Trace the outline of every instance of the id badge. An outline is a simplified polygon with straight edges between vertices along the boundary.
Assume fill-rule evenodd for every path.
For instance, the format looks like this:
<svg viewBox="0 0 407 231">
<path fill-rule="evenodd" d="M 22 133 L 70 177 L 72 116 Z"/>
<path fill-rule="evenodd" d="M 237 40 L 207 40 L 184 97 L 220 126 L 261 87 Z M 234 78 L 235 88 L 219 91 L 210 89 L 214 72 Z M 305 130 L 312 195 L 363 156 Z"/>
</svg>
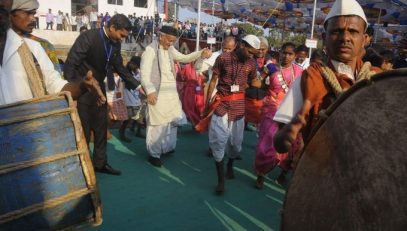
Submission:
<svg viewBox="0 0 407 231">
<path fill-rule="evenodd" d="M 239 85 L 233 84 L 231 87 L 231 92 L 238 92 L 239 90 Z"/>
<path fill-rule="evenodd" d="M 270 77 L 268 77 L 270 76 L 266 77 L 265 82 L 266 85 L 270 85 Z"/>
<path fill-rule="evenodd" d="M 200 92 L 201 90 L 201 86 L 196 86 L 196 90 L 195 88 L 196 92 Z"/>
<path fill-rule="evenodd" d="M 116 93 L 115 91 L 115 95 L 117 99 L 121 98 L 122 96 L 121 92 L 117 91 Z"/>
</svg>

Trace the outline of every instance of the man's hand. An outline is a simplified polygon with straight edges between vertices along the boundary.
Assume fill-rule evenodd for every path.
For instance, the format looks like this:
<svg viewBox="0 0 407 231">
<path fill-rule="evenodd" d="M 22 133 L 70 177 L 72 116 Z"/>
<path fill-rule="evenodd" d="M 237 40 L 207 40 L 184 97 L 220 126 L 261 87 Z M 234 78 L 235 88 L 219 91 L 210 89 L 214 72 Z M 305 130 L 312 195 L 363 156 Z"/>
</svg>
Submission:
<svg viewBox="0 0 407 231">
<path fill-rule="evenodd" d="M 201 57 L 205 59 L 211 57 L 212 55 L 212 51 L 207 48 L 205 48 L 202 50 Z"/>
<path fill-rule="evenodd" d="M 92 71 L 88 71 L 86 75 L 86 76 L 82 82 L 83 86 L 95 96 L 97 97 L 97 105 L 100 106 L 106 103 L 106 98 L 103 93 L 98 82 L 97 81 L 93 76 Z"/>
<path fill-rule="evenodd" d="M 156 92 L 154 92 L 147 95 L 147 102 L 152 105 L 155 105 L 157 102 L 157 96 Z"/>
<path fill-rule="evenodd" d="M 306 116 L 309 111 L 311 108 L 311 103 L 309 100 L 305 100 L 303 106 L 296 116 L 289 124 L 287 124 L 276 133 L 273 139 L 274 147 L 278 153 L 285 153 L 291 150 L 292 146 L 296 139 L 301 129 L 306 126 Z"/>
<path fill-rule="evenodd" d="M 300 118 L 300 116 L 296 116 L 299 118 L 293 119 L 297 121 L 293 121 L 288 124 L 287 124 L 275 134 L 273 141 L 274 145 L 274 147 L 278 153 L 285 153 L 290 151 L 294 142 L 295 142 L 299 132 L 304 125 L 305 127 L 305 120 L 304 118 Z"/>
</svg>

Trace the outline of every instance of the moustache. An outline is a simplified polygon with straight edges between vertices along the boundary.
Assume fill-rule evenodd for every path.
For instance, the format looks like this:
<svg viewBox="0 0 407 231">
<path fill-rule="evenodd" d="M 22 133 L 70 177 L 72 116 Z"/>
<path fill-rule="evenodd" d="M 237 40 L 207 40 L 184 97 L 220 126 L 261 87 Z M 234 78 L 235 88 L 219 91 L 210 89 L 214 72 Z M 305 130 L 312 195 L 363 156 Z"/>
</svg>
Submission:
<svg viewBox="0 0 407 231">
<path fill-rule="evenodd" d="M 27 26 L 35 27 L 36 26 L 36 22 L 32 22 L 34 23 L 31 23 Z"/>
<path fill-rule="evenodd" d="M 341 48 L 345 48 L 352 49 L 352 45 L 348 43 L 340 43 L 342 44 L 338 44 L 337 47 Z"/>
</svg>

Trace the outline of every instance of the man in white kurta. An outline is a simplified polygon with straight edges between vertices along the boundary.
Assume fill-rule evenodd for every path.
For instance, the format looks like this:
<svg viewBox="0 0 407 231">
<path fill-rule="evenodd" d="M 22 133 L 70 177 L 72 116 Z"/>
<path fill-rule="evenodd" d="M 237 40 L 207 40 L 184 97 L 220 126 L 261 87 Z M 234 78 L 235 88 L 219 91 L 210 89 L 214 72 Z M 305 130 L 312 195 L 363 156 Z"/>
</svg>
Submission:
<svg viewBox="0 0 407 231">
<path fill-rule="evenodd" d="M 70 91 L 73 98 L 77 98 L 87 90 L 89 90 L 98 97 L 98 103 L 104 103 L 105 99 L 101 90 L 97 82 L 93 77 L 91 72 L 88 72 L 86 77 L 81 81 L 74 83 L 69 83 L 62 79 L 58 71 L 55 70 L 53 64 L 40 44 L 33 40 L 25 37 L 24 34 L 31 33 L 35 25 L 35 15 L 39 5 L 38 0 L 16 0 L 12 1 L 8 1 L 2 6 L 6 11 L 7 17 L 0 23 L 7 25 L 10 23 L 11 28 L 6 31 L 5 36 L 0 38 L 1 40 L 5 39 L 5 45 L 4 50 L 0 50 L 2 59 L 0 61 L 0 105 L 8 104 L 43 96 L 45 94 L 53 94 L 62 91 Z M 33 66 L 39 64 L 39 69 Z M 42 83 L 34 82 L 38 80 Z"/>
<path fill-rule="evenodd" d="M 184 55 L 177 51 L 172 45 L 176 40 L 177 32 L 175 28 L 168 26 L 163 26 L 160 31 L 158 40 L 151 43 L 146 49 L 142 56 L 141 67 L 141 83 L 147 95 L 148 106 L 147 113 L 147 128 L 146 141 L 147 149 L 150 155 L 149 162 L 158 168 L 162 165 L 160 157 L 163 154 L 173 153 L 176 146 L 177 123 L 182 117 L 182 108 L 176 87 L 174 61 L 179 61 L 185 63 L 194 61 L 201 56 L 205 58 L 210 56 L 211 52 L 206 49 L 194 52 L 188 55 Z"/>
<path fill-rule="evenodd" d="M 33 40 L 19 36 L 18 34 L 11 29 L 7 30 L 7 38 L 2 63 L 0 67 L 0 105 L 12 103 L 23 100 L 32 99 L 33 95 L 30 88 L 26 72 L 19 56 L 17 49 L 25 42 L 39 63 L 44 79 L 46 89 L 49 94 L 60 92 L 67 82 L 61 78 L 60 74 L 55 70 L 53 65 L 44 50 L 39 43 Z"/>
</svg>

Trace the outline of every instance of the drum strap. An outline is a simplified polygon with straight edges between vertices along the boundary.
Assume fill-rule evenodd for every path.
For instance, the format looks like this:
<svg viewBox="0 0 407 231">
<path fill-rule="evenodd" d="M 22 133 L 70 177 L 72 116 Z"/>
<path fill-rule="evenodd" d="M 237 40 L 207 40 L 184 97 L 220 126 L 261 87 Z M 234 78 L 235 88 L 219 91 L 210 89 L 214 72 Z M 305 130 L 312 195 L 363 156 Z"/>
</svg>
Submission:
<svg viewBox="0 0 407 231">
<path fill-rule="evenodd" d="M 336 75 L 332 70 L 332 69 L 326 66 L 322 67 L 322 75 L 329 85 L 333 90 L 336 97 L 338 97 L 343 91 L 342 87 L 341 87 Z"/>
<path fill-rule="evenodd" d="M 335 74 L 330 67 L 325 66 L 321 68 L 323 72 L 322 74 L 325 79 L 333 90 L 336 97 L 338 97 L 343 91 L 343 90 Z M 362 66 L 359 72 L 356 77 L 356 81 L 358 82 L 365 79 L 370 80 L 371 77 L 375 74 L 377 74 L 373 71 L 371 71 L 371 63 L 369 62 L 365 62 Z"/>
<path fill-rule="evenodd" d="M 45 86 L 44 80 L 41 69 L 39 66 L 38 62 L 34 56 L 31 52 L 28 46 L 24 41 L 20 47 L 19 47 L 17 52 L 20 56 L 23 65 L 26 72 L 31 91 L 34 97 L 35 98 L 43 96 L 47 94 Z"/>
<path fill-rule="evenodd" d="M 356 80 L 357 82 L 365 79 L 370 80 L 373 75 L 377 73 L 375 71 L 371 71 L 371 68 L 372 66 L 370 62 L 365 62 L 359 72 L 357 76 L 356 75 Z"/>
</svg>

